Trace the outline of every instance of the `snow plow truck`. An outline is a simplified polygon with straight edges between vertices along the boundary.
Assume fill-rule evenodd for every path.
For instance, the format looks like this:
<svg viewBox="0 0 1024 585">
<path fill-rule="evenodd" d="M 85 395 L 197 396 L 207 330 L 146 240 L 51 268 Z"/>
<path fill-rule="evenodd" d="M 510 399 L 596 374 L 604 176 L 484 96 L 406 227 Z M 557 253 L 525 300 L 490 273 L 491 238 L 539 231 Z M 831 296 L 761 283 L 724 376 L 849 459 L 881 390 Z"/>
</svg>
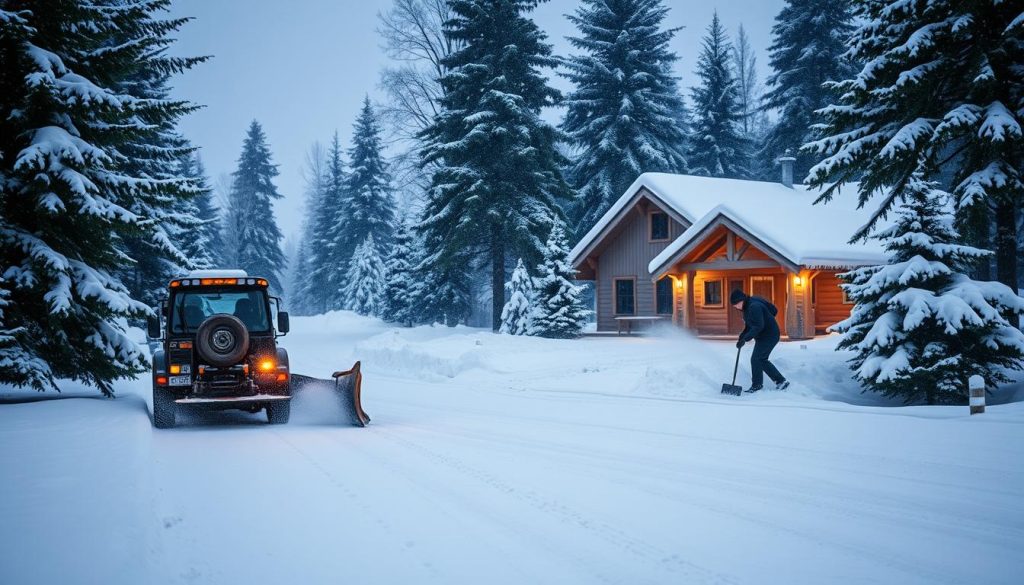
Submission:
<svg viewBox="0 0 1024 585">
<path fill-rule="evenodd" d="M 289 422 L 293 392 L 316 387 L 336 393 L 353 424 L 364 426 L 371 420 L 362 409 L 360 396 L 362 375 L 358 361 L 350 370 L 334 372 L 333 382 L 295 374 L 290 371 L 288 352 L 276 342 L 290 329 L 288 312 L 280 310 L 280 299 L 269 294 L 268 279 L 250 276 L 242 270 L 197 271 L 170 281 L 167 296 L 148 323 L 148 335 L 154 347 L 152 360 L 153 424 L 158 428 L 174 427 L 181 408 L 234 409 L 255 413 L 265 411 L 269 424 L 283 424 Z M 270 317 L 276 313 L 276 326 Z"/>
</svg>

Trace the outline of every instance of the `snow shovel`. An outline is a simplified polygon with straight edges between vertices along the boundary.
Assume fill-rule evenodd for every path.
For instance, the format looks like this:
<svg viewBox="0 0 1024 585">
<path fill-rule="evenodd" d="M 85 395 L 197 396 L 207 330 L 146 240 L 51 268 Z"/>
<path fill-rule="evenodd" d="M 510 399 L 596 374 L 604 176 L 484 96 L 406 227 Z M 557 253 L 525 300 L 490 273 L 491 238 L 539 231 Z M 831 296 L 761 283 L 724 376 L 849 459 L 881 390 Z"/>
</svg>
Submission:
<svg viewBox="0 0 1024 585">
<path fill-rule="evenodd" d="M 735 384 L 738 368 L 739 360 L 742 348 L 738 348 L 737 351 L 736 362 L 735 362 L 733 379 L 731 384 L 723 384 L 721 390 L 721 394 L 727 394 L 736 396 L 740 396 L 742 392 L 742 387 Z"/>
<path fill-rule="evenodd" d="M 362 380 L 361 367 L 361 362 L 357 361 L 350 370 L 342 371 L 336 371 L 332 375 L 335 381 L 336 391 L 341 394 L 354 425 L 364 427 L 370 422 L 370 418 L 363 410 L 361 404 L 361 384 Z"/>
</svg>

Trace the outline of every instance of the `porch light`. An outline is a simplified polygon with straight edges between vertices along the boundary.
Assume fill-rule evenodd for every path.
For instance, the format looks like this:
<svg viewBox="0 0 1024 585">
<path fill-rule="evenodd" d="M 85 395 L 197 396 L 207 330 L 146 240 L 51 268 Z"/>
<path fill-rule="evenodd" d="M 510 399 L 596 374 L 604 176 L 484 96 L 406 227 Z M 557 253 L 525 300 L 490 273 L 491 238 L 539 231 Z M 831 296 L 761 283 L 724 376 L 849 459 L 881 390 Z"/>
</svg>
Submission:
<svg viewBox="0 0 1024 585">
<path fill-rule="evenodd" d="M 801 286 L 802 284 L 802 279 L 799 275 L 795 275 L 793 281 L 796 286 Z"/>
<path fill-rule="evenodd" d="M 684 286 L 684 282 L 681 278 L 676 278 L 675 281 L 676 283 L 676 287 L 682 289 Z"/>
</svg>

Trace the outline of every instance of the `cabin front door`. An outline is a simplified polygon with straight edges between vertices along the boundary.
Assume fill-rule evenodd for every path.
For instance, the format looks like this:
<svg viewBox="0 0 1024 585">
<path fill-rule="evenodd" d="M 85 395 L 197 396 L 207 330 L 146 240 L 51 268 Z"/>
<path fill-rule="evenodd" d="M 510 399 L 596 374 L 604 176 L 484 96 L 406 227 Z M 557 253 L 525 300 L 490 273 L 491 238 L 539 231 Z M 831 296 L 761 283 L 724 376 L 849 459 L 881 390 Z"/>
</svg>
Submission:
<svg viewBox="0 0 1024 585">
<path fill-rule="evenodd" d="M 744 323 L 741 311 L 735 309 L 728 303 L 728 299 L 733 290 L 744 290 L 744 279 L 729 279 L 728 293 L 726 296 L 726 308 L 728 316 L 728 332 L 731 334 L 738 334 L 744 329 Z"/>
</svg>

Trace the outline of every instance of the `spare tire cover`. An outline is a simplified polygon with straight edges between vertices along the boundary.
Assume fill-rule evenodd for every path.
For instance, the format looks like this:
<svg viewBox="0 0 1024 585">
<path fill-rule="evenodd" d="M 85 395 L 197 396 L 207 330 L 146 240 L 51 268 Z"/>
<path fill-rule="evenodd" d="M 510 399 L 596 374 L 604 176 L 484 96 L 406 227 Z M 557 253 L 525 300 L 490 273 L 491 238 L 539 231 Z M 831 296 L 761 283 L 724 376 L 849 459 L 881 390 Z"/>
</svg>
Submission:
<svg viewBox="0 0 1024 585">
<path fill-rule="evenodd" d="M 243 322 L 233 315 L 223 314 L 209 316 L 198 328 L 196 340 L 196 349 L 199 357 L 204 363 L 214 366 L 228 366 L 235 365 L 241 362 L 247 354 L 249 349 L 249 334 Z"/>
</svg>

